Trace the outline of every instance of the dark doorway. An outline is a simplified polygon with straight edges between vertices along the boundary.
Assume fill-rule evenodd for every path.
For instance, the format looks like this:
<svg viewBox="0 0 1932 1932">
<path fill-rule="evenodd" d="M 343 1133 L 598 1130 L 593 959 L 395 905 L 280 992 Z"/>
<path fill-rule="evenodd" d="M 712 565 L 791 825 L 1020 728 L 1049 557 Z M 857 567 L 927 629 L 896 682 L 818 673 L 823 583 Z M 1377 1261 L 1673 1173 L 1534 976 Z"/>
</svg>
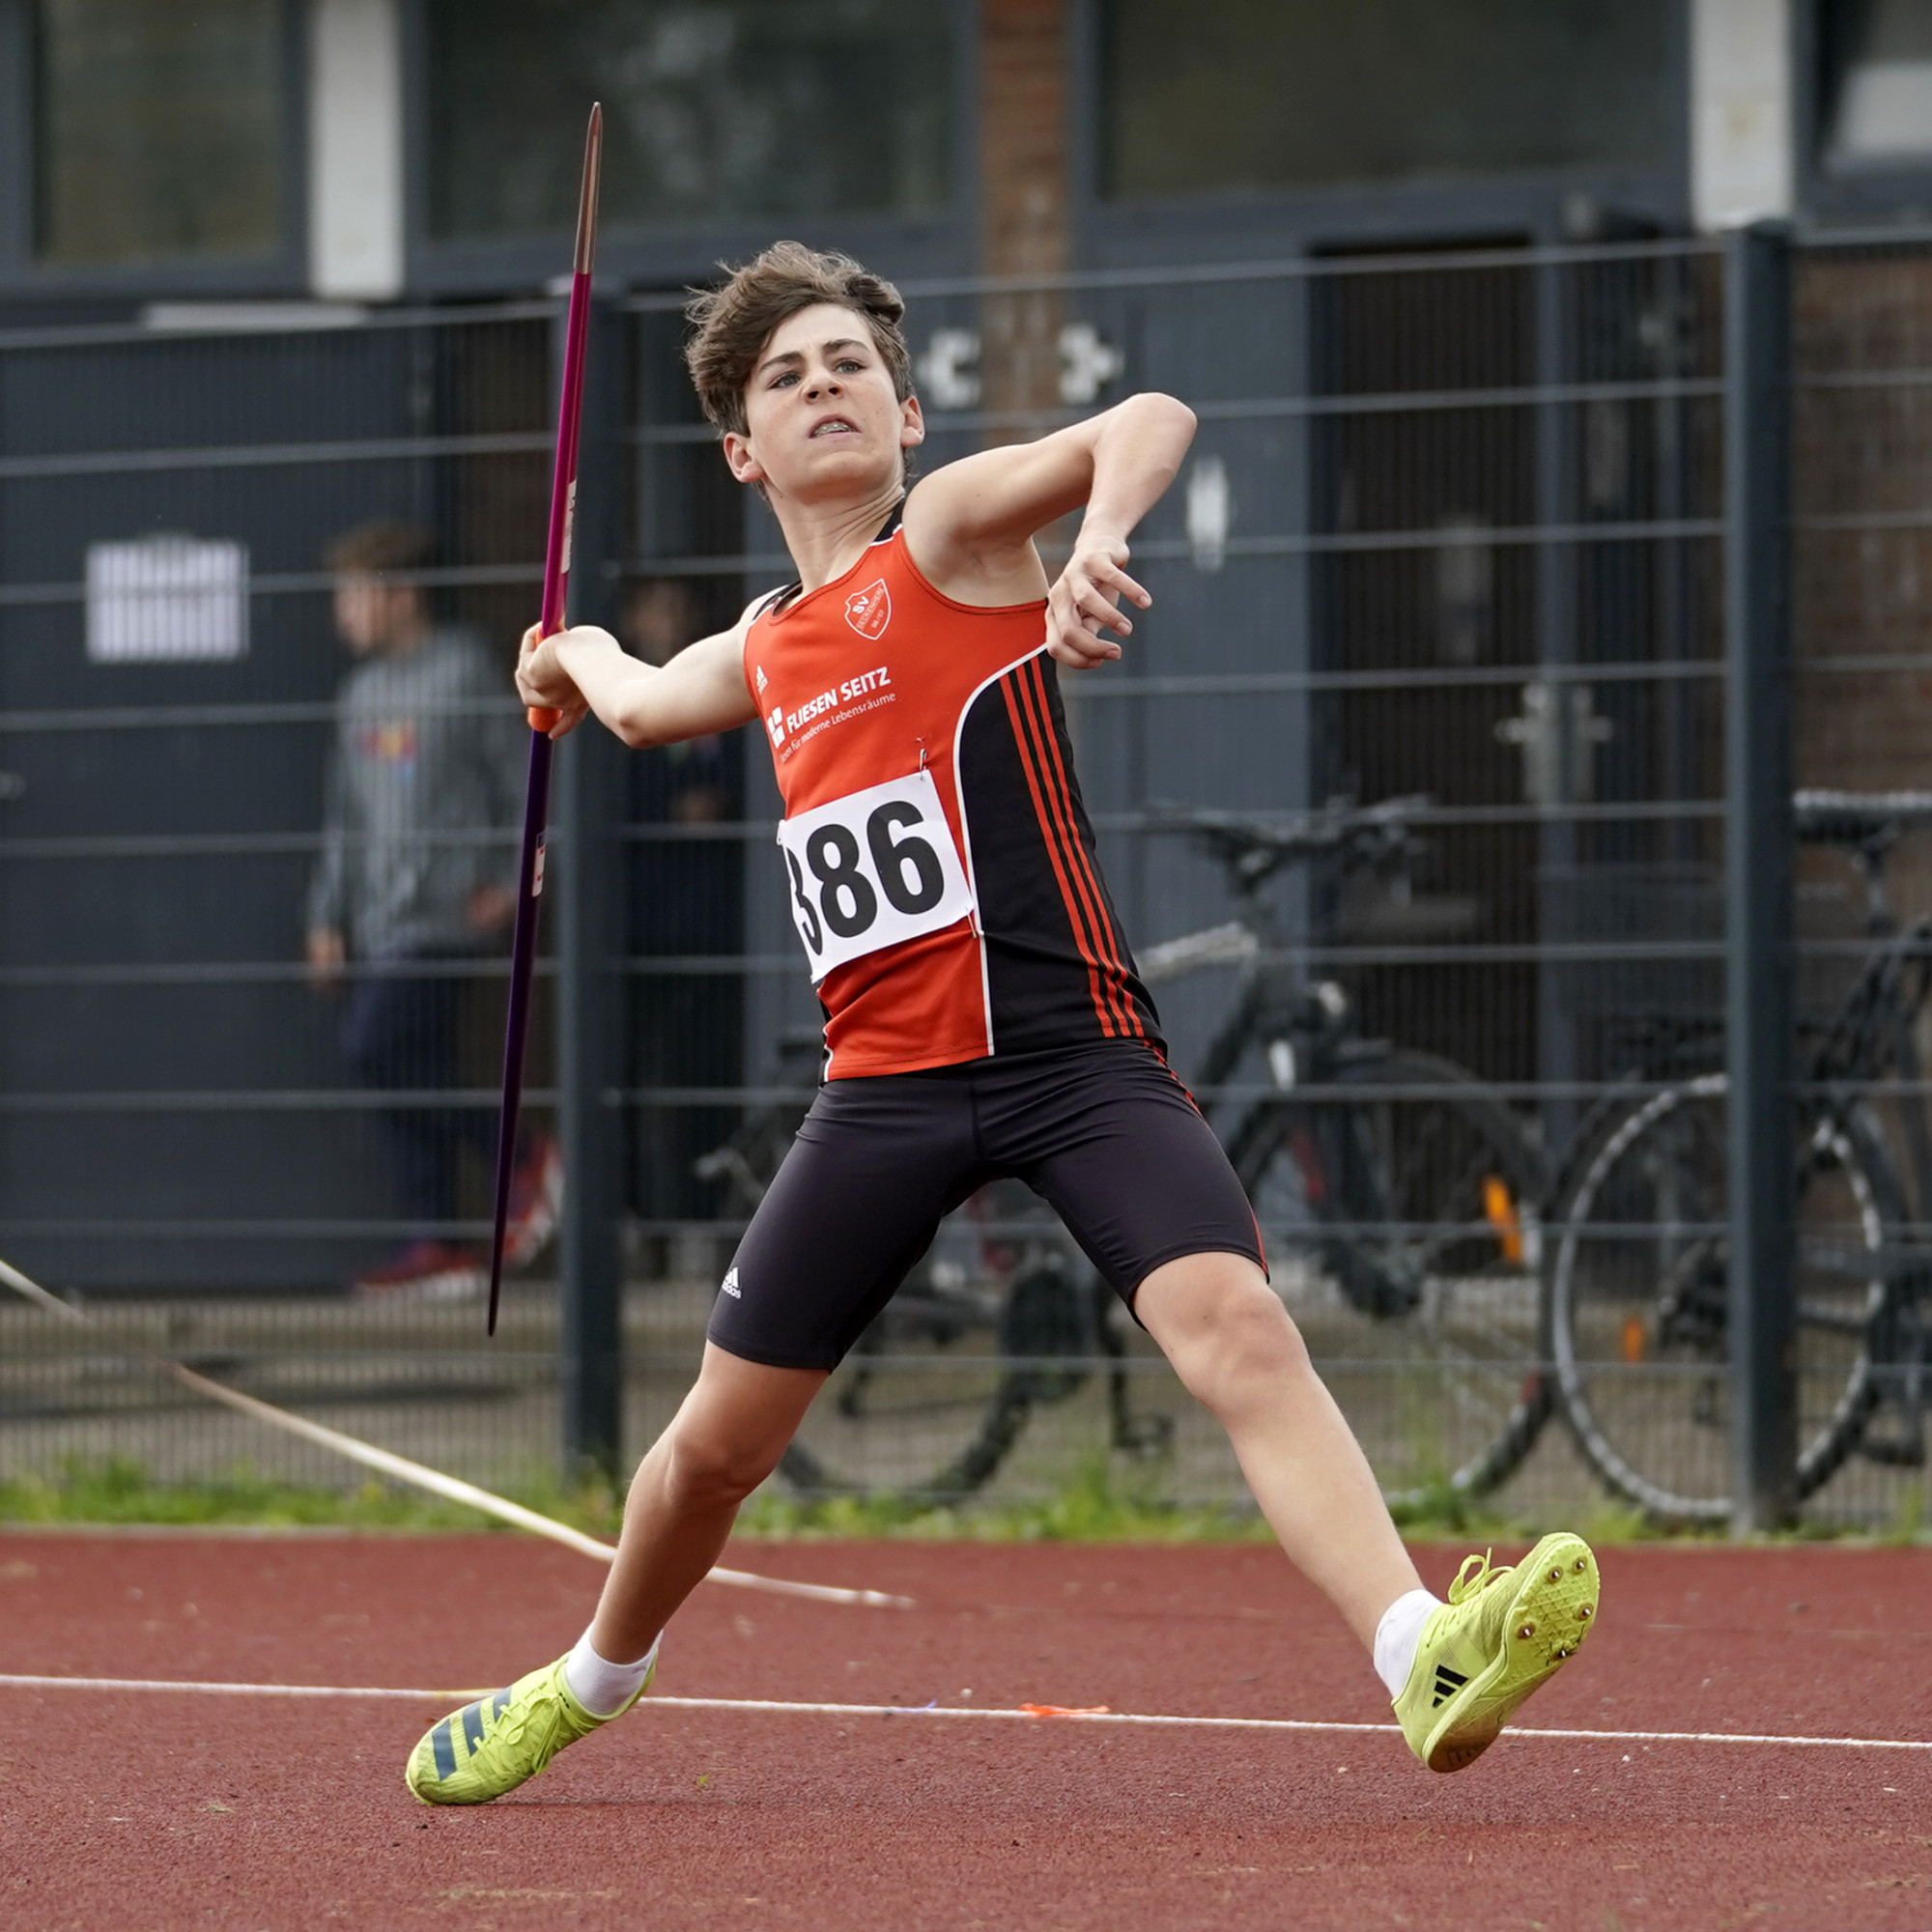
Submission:
<svg viewBox="0 0 1932 1932">
<path fill-rule="evenodd" d="M 1529 266 L 1404 266 L 1324 274 L 1315 287 L 1313 391 L 1323 398 L 1360 398 L 1360 408 L 1318 416 L 1314 527 L 1318 535 L 1386 540 L 1321 557 L 1314 601 L 1320 668 L 1366 675 L 1363 687 L 1329 693 L 1312 740 L 1324 753 L 1314 794 L 1350 793 L 1364 803 L 1420 791 L 1444 808 L 1497 805 L 1520 798 L 1521 761 L 1496 730 L 1519 707 L 1516 682 L 1470 682 L 1463 674 L 1537 660 L 1537 580 L 1534 549 L 1491 538 L 1535 522 L 1537 459 L 1534 412 L 1457 398 L 1457 392 L 1522 388 L 1535 381 L 1536 298 Z M 1327 935 L 1337 945 L 1398 949 L 1469 939 L 1489 945 L 1535 940 L 1537 830 L 1521 824 L 1438 826 L 1407 897 L 1366 879 L 1327 897 Z M 1447 1056 L 1492 1079 L 1532 1079 L 1537 1065 L 1537 982 L 1533 964 L 1371 964 L 1353 981 L 1371 1030 Z"/>
</svg>

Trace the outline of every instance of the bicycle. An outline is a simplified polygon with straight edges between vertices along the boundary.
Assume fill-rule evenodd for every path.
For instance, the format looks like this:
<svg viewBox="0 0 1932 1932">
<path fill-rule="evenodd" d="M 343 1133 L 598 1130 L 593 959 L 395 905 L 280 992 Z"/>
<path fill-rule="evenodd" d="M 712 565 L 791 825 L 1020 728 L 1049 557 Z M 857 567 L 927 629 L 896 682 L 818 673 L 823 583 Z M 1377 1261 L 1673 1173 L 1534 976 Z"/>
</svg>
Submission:
<svg viewBox="0 0 1932 1932">
<path fill-rule="evenodd" d="M 1907 1193 L 1863 1089 L 1892 1082 L 1919 1213 L 1932 1204 L 1932 1124 L 1921 1091 L 1914 1024 L 1932 991 L 1932 918 L 1899 928 L 1885 883 L 1885 859 L 1908 827 L 1932 824 L 1932 793 L 1858 794 L 1804 790 L 1793 799 L 1797 837 L 1847 852 L 1862 883 L 1867 952 L 1850 988 L 1827 1014 L 1802 1019 L 1794 1130 L 1799 1437 L 1797 1495 L 1811 1495 L 1856 1452 L 1891 1466 L 1924 1466 L 1925 1378 L 1932 1364 L 1932 1279 L 1926 1255 L 1909 1244 Z M 1681 1023 L 1666 1058 L 1691 1064 L 1661 1081 L 1639 1068 L 1586 1122 L 1549 1220 L 1546 1327 L 1558 1401 L 1579 1451 L 1610 1489 L 1662 1521 L 1718 1522 L 1730 1516 L 1725 1075 L 1719 1068 L 1721 1027 Z"/>
<path fill-rule="evenodd" d="M 1415 1480 L 1395 1490 L 1391 1501 L 1418 1501 L 1444 1486 L 1469 1495 L 1496 1486 L 1523 1460 L 1552 1409 L 1552 1393 L 1540 1344 L 1540 1247 L 1546 1163 L 1514 1111 L 1475 1074 L 1446 1059 L 1364 1035 L 1350 991 L 1335 978 L 1308 979 L 1266 887 L 1287 867 L 1326 862 L 1342 876 L 1372 872 L 1405 897 L 1421 845 L 1412 824 L 1432 804 L 1419 794 L 1363 808 L 1342 799 L 1310 813 L 1267 819 L 1203 808 L 1157 808 L 1150 827 L 1185 836 L 1220 863 L 1237 912 L 1234 922 L 1151 947 L 1140 959 L 1150 984 L 1217 964 L 1238 969 L 1237 988 L 1197 1073 L 1209 1105 L 1257 1048 L 1270 1089 L 1249 1102 L 1222 1137 L 1264 1234 L 1276 1284 L 1332 1383 L 1361 1375 L 1401 1391 L 1400 1438 L 1379 1443 L 1379 1462 L 1406 1461 Z M 1439 1468 L 1443 1445 L 1453 1443 L 1449 1468 Z"/>
<path fill-rule="evenodd" d="M 810 1495 L 887 1492 L 917 1502 L 958 1498 L 983 1487 L 1013 1449 L 1037 1410 L 1067 1402 L 1096 1372 L 1104 1376 L 1108 1439 L 1112 1450 L 1140 1460 L 1162 1456 L 1172 1442 L 1172 1417 L 1135 1409 L 1118 1300 L 1071 1242 L 1047 1206 L 1017 1180 L 1000 1180 L 980 1190 L 944 1222 L 931 1249 L 841 1364 L 781 1462 L 780 1472 L 794 1489 Z M 778 1084 L 801 1094 L 752 1110 L 732 1136 L 695 1164 L 700 1179 L 724 1182 L 733 1207 L 754 1211 L 804 1117 L 806 1083 L 822 1047 L 815 1034 L 795 1033 L 780 1040 Z M 890 1460 L 895 1473 L 883 1481 L 877 1471 Z M 935 1378 L 948 1392 L 935 1399 Z"/>
</svg>

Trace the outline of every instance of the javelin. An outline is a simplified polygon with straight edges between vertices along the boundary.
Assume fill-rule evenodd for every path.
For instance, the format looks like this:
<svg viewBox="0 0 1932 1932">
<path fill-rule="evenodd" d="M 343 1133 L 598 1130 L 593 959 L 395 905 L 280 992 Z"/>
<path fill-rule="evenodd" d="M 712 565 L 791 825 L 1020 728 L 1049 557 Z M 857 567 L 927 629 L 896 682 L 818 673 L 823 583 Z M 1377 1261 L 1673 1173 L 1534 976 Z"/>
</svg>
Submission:
<svg viewBox="0 0 1932 1932">
<path fill-rule="evenodd" d="M 109 1345 L 125 1355 L 169 1377 L 191 1391 L 271 1427 L 308 1440 L 389 1477 L 464 1505 L 609 1564 L 617 1553 L 614 1547 L 492 1492 L 280 1408 L 203 1376 L 182 1364 L 113 1337 Z M 707 1575 L 712 1582 L 825 1602 L 881 1607 L 912 1608 L 912 1600 L 881 1592 L 819 1585 L 715 1567 Z M 101 1335 L 94 1320 L 0 1259 L 0 1282 L 47 1314 Z"/>
<path fill-rule="evenodd" d="M 523 1086 L 544 860 L 544 845 L 554 747 L 548 733 L 560 721 L 558 711 L 530 707 L 527 713 L 531 737 L 510 974 L 496 1178 L 487 1331 L 493 1337 L 497 1327 L 510 1187 Z M 583 376 L 600 185 L 603 119 L 600 102 L 590 108 L 575 245 L 540 618 L 540 636 L 547 637 L 565 627 L 576 497 Z"/>
</svg>

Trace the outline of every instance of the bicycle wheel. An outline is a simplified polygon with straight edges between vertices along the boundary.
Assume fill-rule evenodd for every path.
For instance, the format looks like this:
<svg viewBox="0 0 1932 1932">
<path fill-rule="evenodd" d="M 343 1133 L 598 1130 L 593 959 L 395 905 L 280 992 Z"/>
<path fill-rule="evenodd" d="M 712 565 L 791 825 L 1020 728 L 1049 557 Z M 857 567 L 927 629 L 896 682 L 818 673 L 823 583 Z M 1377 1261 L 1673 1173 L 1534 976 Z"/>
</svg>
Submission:
<svg viewBox="0 0 1932 1932">
<path fill-rule="evenodd" d="M 1581 1164 L 1553 1229 L 1548 1309 L 1550 1350 L 1565 1418 L 1582 1453 L 1611 1489 L 1665 1521 L 1718 1522 L 1730 1515 L 1726 1079 L 1715 1073 L 1653 1094 L 1609 1126 Z M 1885 1251 L 1897 1246 L 1904 1217 L 1900 1185 L 1868 1120 L 1857 1109 L 1801 1117 L 1796 1132 L 1799 1456 L 1796 1486 L 1802 1497 L 1825 1483 L 1854 1448 L 1878 1394 L 1868 1348 L 1893 1298 Z"/>
<path fill-rule="evenodd" d="M 1445 1484 L 1460 1493 L 1478 1493 L 1505 1480 L 1529 1450 L 1553 1406 L 1540 1347 L 1538 1274 L 1543 1161 L 1512 1113 L 1466 1071 L 1433 1055 L 1400 1051 L 1337 1070 L 1333 1079 L 1361 1095 L 1328 1102 L 1262 1101 L 1237 1129 L 1230 1150 L 1273 1258 L 1274 1282 L 1397 1503 L 1420 1501 Z"/>
</svg>

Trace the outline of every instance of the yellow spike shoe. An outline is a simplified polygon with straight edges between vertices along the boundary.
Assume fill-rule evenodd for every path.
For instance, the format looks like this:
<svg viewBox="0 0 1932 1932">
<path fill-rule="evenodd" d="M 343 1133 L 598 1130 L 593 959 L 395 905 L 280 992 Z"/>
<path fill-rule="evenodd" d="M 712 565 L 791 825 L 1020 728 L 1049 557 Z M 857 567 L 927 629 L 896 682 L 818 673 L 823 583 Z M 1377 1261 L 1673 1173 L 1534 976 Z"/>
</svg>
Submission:
<svg viewBox="0 0 1932 1932">
<path fill-rule="evenodd" d="M 406 1767 L 406 1784 L 418 1799 L 432 1805 L 491 1803 L 544 1770 L 558 1751 L 611 1719 L 593 1717 L 572 1694 L 564 1678 L 564 1658 L 446 1717 L 431 1727 L 414 1748 Z M 647 1690 L 655 1666 L 655 1655 L 637 1694 L 623 1707 L 627 1712 Z"/>
<path fill-rule="evenodd" d="M 1427 1619 L 1408 1679 L 1393 1706 L 1412 1753 L 1434 1772 L 1453 1772 L 1467 1766 L 1492 1743 L 1527 1697 L 1575 1653 L 1594 1624 L 1600 1602 L 1599 1567 L 1587 1544 L 1572 1533 L 1547 1535 L 1524 1559 L 1510 1569 L 1492 1569 L 1487 1556 L 1469 1555 L 1449 1591 L 1449 1602 Z"/>
</svg>

